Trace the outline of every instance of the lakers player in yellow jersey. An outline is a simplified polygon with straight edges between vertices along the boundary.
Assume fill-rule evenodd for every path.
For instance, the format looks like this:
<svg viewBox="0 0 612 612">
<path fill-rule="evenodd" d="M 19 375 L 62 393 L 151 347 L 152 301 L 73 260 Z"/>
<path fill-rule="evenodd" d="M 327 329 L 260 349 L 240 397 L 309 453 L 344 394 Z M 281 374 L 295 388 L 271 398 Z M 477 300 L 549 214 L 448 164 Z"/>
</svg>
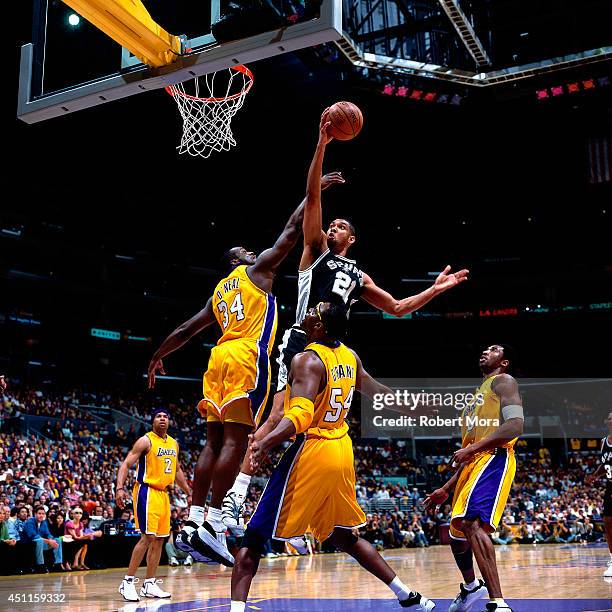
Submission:
<svg viewBox="0 0 612 612">
<path fill-rule="evenodd" d="M 259 441 L 252 440 L 251 461 L 255 469 L 272 447 L 274 447 L 296 435 L 296 440 L 285 453 L 274 470 L 247 528 L 232 574 L 231 612 L 243 612 L 251 583 L 257 569 L 263 546 L 269 538 L 288 540 L 309 532 L 322 541 L 332 536 L 337 547 L 351 555 L 367 570 L 386 584 L 397 595 L 400 606 L 421 612 L 433 610 L 435 604 L 407 587 L 370 544 L 354 534 L 353 530 L 365 524 L 366 518 L 356 499 L 353 449 L 346 419 L 356 389 L 370 396 L 376 393 L 388 393 L 390 389 L 372 379 L 364 369 L 358 356 L 340 341 L 347 322 L 345 309 L 341 305 L 324 302 L 308 310 L 301 326 L 308 338 L 306 350 L 293 357 L 285 399 L 285 415 L 274 429 Z"/>
<path fill-rule="evenodd" d="M 116 497 L 117 505 L 122 509 L 129 497 L 124 487 L 129 470 L 137 463 L 136 481 L 132 495 L 136 526 L 141 532 L 141 538 L 133 550 L 127 573 L 119 588 L 119 593 L 128 601 L 139 601 L 135 586 L 135 574 L 146 552 L 147 564 L 146 577 L 139 594 L 144 597 L 165 598 L 170 597 L 171 593 L 161 590 L 155 576 L 158 567 L 164 540 L 170 533 L 170 503 L 167 488 L 176 482 L 185 493 L 190 494 L 190 489 L 179 462 L 179 445 L 168 433 L 170 412 L 160 407 L 153 412 L 152 430 L 137 440 L 119 469 L 117 480 Z"/>
<path fill-rule="evenodd" d="M 211 353 L 203 384 L 204 405 L 200 404 L 200 409 L 207 419 L 207 440 L 195 468 L 192 503 L 188 520 L 176 539 L 176 546 L 202 561 L 212 560 L 228 566 L 233 566 L 233 557 L 227 549 L 221 506 L 225 495 L 235 479 L 248 445 L 248 436 L 258 424 L 269 392 L 270 380 L 269 356 L 273 346 L 277 323 L 276 301 L 271 292 L 277 269 L 296 243 L 301 231 L 305 201 L 292 214 L 274 246 L 264 251 L 258 256 L 242 247 L 234 247 L 225 256 L 230 269 L 227 276 L 219 281 L 205 307 L 201 311 L 170 334 L 154 354 L 149 366 L 149 386 L 154 387 L 156 372 L 164 373 L 162 358 L 183 345 L 193 336 L 212 324 L 217 322 L 222 334 Z M 212 483 L 212 495 L 207 515 L 204 521 L 204 508 Z"/>
<path fill-rule="evenodd" d="M 462 411 L 462 448 L 454 453 L 452 462 L 459 469 L 446 484 L 427 497 L 425 506 L 430 507 L 443 503 L 454 488 L 450 533 L 452 551 L 464 579 L 459 593 L 449 608 L 449 612 L 466 612 L 488 593 L 490 601 L 485 606 L 486 612 L 511 611 L 503 598 L 496 562 L 494 547 L 489 535 L 496 530 L 504 510 L 516 470 L 514 446 L 523 429 L 524 415 L 517 382 L 507 371 L 513 358 L 510 347 L 503 345 L 490 345 L 480 356 L 480 367 L 484 380 L 475 394 L 475 400 Z M 485 581 L 476 580 L 473 564 L 473 555 Z"/>
</svg>

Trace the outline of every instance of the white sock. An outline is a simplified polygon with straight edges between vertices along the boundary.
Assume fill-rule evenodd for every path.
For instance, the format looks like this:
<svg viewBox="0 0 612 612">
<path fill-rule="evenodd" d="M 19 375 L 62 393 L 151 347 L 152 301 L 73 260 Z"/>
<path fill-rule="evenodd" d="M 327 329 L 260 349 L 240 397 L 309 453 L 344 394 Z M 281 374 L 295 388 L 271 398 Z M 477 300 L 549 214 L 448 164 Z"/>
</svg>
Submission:
<svg viewBox="0 0 612 612">
<path fill-rule="evenodd" d="M 235 481 L 232 487 L 231 491 L 243 498 L 247 495 L 249 485 L 252 477 L 250 475 L 240 472 Z"/>
<path fill-rule="evenodd" d="M 610 559 L 612 562 L 612 552 L 610 552 Z"/>
<path fill-rule="evenodd" d="M 199 526 L 203 525 L 205 513 L 205 508 L 201 506 L 193 505 L 190 508 L 188 520 L 194 522 Z"/>
<path fill-rule="evenodd" d="M 388 586 L 394 593 L 400 601 L 408 599 L 412 592 L 410 588 L 406 585 L 396 576 L 391 583 L 388 584 Z"/>
<path fill-rule="evenodd" d="M 504 605 L 505 606 L 507 605 L 503 598 L 496 598 L 489 600 L 498 604 L 498 606 Z"/>
<path fill-rule="evenodd" d="M 123 579 L 129 582 L 133 582 L 135 577 L 133 576 L 125 575 Z"/>
<path fill-rule="evenodd" d="M 232 599 L 231 604 L 230 612 L 244 612 L 245 608 L 246 602 L 234 601 Z"/>
<path fill-rule="evenodd" d="M 464 586 L 468 591 L 471 590 L 475 588 L 479 585 L 479 583 L 477 579 L 474 579 L 474 581 L 468 584 L 469 583 L 464 583 Z"/>
<path fill-rule="evenodd" d="M 157 578 L 154 577 L 150 578 L 146 578 L 144 581 L 145 583 L 150 582 L 148 583 L 152 582 L 154 583 L 156 579 Z"/>
<path fill-rule="evenodd" d="M 208 512 L 206 519 L 213 528 L 217 532 L 225 531 L 225 527 L 222 521 L 222 510 L 217 508 L 209 507 Z"/>
</svg>

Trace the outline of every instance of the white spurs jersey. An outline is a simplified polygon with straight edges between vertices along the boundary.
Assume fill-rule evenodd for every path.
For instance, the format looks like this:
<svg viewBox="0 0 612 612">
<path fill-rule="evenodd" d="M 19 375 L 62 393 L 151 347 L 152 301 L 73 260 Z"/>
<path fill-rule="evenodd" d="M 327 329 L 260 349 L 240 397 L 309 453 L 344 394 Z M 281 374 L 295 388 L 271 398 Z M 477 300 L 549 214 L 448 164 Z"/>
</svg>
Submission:
<svg viewBox="0 0 612 612">
<path fill-rule="evenodd" d="M 299 272 L 298 281 L 298 299 L 296 311 L 296 324 L 300 324 L 309 308 L 325 301 L 344 305 L 348 317 L 350 307 L 360 297 L 363 286 L 363 273 L 357 266 L 355 261 L 325 250 L 309 268 Z"/>
</svg>

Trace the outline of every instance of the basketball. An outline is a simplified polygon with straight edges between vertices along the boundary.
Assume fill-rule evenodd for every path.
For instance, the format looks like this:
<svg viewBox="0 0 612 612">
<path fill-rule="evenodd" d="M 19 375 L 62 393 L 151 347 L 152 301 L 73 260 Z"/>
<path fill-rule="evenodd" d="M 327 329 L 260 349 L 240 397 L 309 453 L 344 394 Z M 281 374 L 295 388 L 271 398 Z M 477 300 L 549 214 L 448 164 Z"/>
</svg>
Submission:
<svg viewBox="0 0 612 612">
<path fill-rule="evenodd" d="M 353 103 L 346 101 L 339 101 L 332 105 L 329 110 L 329 120 L 331 123 L 329 134 L 338 140 L 350 140 L 357 136 L 361 130 L 363 125 L 363 116 L 361 110 Z"/>
</svg>

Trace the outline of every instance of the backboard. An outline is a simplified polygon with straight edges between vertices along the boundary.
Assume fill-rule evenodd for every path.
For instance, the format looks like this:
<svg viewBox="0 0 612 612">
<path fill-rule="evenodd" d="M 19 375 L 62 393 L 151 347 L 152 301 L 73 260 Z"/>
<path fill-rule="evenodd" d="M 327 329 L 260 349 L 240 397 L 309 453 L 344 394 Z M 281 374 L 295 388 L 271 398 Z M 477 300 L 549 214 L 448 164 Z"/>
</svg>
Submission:
<svg viewBox="0 0 612 612">
<path fill-rule="evenodd" d="M 35 123 L 144 92 L 161 88 L 238 64 L 248 64 L 262 59 L 339 39 L 342 34 L 342 0 L 323 0 L 315 12 L 300 10 L 306 0 L 262 0 L 270 11 L 275 11 L 283 25 L 277 29 L 222 43 L 217 42 L 210 28 L 225 10 L 222 0 L 204 0 L 197 2 L 186 0 L 144 1 L 146 7 L 154 21 L 173 35 L 183 36 L 183 53 L 171 64 L 155 68 L 146 65 L 60 0 L 34 0 L 32 42 L 22 46 L 21 53 L 17 117 L 28 123 Z"/>
</svg>

